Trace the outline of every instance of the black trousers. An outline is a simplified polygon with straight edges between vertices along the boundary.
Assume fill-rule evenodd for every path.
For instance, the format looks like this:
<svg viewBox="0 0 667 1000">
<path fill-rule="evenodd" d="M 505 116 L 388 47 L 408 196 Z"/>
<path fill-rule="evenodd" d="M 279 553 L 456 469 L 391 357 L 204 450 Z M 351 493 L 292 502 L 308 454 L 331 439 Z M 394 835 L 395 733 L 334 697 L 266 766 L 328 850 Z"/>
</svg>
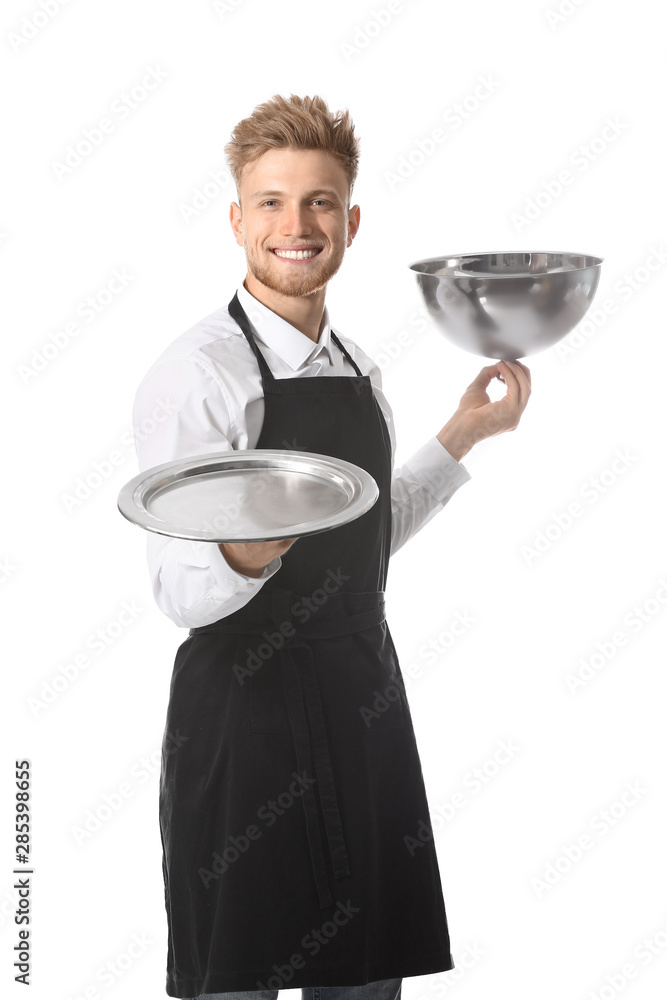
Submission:
<svg viewBox="0 0 667 1000">
<path fill-rule="evenodd" d="M 322 987 L 302 988 L 302 1000 L 401 1000 L 402 979 L 392 979 L 372 982 L 362 986 L 348 987 Z M 265 991 L 246 991 L 210 994 L 204 994 L 197 998 L 183 998 L 183 1000 L 277 1000 L 279 990 L 267 990 Z"/>
</svg>

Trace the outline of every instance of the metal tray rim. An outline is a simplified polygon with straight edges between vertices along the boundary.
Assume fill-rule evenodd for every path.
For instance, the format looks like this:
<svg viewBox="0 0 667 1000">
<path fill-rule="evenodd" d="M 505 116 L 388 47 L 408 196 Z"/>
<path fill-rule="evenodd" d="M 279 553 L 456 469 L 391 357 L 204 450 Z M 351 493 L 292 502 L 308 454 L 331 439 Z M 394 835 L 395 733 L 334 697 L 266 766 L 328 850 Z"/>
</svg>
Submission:
<svg viewBox="0 0 667 1000">
<path fill-rule="evenodd" d="M 364 469 L 344 460 L 317 453 L 292 450 L 262 449 L 236 449 L 184 457 L 155 466 L 136 475 L 121 488 L 117 500 L 118 510 L 128 521 L 153 533 L 195 541 L 218 542 L 224 541 L 237 542 L 264 541 L 315 534 L 352 521 L 370 509 L 380 496 L 376 480 Z M 188 472 L 193 475 L 217 463 L 232 467 L 237 464 L 242 468 L 249 461 L 256 463 L 258 471 L 265 469 L 296 469 L 305 461 L 329 470 L 329 478 L 351 487 L 351 499 L 344 509 L 344 517 L 341 521 L 341 512 L 317 520 L 296 523 L 285 530 L 262 536 L 225 538 L 206 530 L 199 531 L 175 526 L 151 513 L 146 505 L 157 492 L 187 477 Z"/>
</svg>

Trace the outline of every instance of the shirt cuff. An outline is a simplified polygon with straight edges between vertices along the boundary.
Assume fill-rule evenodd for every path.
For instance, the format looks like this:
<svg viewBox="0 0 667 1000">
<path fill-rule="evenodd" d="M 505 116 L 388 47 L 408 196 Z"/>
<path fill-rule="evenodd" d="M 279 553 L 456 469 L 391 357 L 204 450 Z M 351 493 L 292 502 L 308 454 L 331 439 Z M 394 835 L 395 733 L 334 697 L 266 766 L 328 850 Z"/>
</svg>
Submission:
<svg viewBox="0 0 667 1000">
<path fill-rule="evenodd" d="M 444 504 L 460 486 L 471 479 L 471 475 L 463 465 L 454 459 L 440 442 L 437 437 L 433 436 L 404 463 L 425 489 L 440 502 Z"/>
</svg>

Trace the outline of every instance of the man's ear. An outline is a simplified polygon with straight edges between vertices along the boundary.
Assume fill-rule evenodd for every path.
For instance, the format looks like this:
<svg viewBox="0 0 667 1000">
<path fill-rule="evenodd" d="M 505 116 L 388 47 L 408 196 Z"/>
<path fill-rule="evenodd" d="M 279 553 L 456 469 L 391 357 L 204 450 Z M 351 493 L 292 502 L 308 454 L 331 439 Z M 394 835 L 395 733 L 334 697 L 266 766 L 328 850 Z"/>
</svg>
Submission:
<svg viewBox="0 0 667 1000">
<path fill-rule="evenodd" d="M 243 224 L 241 210 L 240 206 L 236 203 L 232 202 L 230 205 L 230 212 L 229 214 L 230 222 L 237 244 L 243 246 Z"/>
<path fill-rule="evenodd" d="M 359 205 L 355 205 L 350 209 L 348 211 L 348 239 L 347 246 L 350 246 L 358 230 L 360 219 L 360 209 Z"/>
</svg>

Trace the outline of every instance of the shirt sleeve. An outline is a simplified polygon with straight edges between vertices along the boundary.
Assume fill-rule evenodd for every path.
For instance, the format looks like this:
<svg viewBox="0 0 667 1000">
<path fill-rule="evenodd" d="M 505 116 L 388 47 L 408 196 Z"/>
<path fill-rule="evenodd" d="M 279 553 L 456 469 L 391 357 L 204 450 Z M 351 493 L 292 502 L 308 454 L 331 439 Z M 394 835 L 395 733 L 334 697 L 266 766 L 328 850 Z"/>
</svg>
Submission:
<svg viewBox="0 0 667 1000">
<path fill-rule="evenodd" d="M 181 458 L 231 450 L 235 431 L 225 385 L 213 372 L 198 361 L 187 359 L 172 359 L 156 363 L 143 379 L 136 393 L 133 408 L 134 441 L 140 472 L 157 465 Z M 219 620 L 247 604 L 269 578 L 281 568 L 282 560 L 278 556 L 266 567 L 262 576 L 254 578 L 232 570 L 215 542 L 191 541 L 148 532 L 146 543 L 147 560 L 153 596 L 160 610 L 178 626 L 189 628 L 202 626 Z"/>
<path fill-rule="evenodd" d="M 376 397 L 387 422 L 390 434 L 392 453 L 392 480 L 391 487 L 392 509 L 392 528 L 391 555 L 395 554 L 404 544 L 427 524 L 447 504 L 458 488 L 472 478 L 467 469 L 450 455 L 434 434 L 406 461 L 399 467 L 394 467 L 393 461 L 396 449 L 396 437 L 392 410 L 383 392 L 380 368 L 373 362 L 370 375 Z"/>
<path fill-rule="evenodd" d="M 434 435 L 400 467 L 393 470 L 391 491 L 392 499 L 392 529 L 391 556 L 400 549 L 406 542 L 426 525 L 447 503 L 459 487 L 471 478 L 469 471 L 451 456 Z"/>
</svg>

